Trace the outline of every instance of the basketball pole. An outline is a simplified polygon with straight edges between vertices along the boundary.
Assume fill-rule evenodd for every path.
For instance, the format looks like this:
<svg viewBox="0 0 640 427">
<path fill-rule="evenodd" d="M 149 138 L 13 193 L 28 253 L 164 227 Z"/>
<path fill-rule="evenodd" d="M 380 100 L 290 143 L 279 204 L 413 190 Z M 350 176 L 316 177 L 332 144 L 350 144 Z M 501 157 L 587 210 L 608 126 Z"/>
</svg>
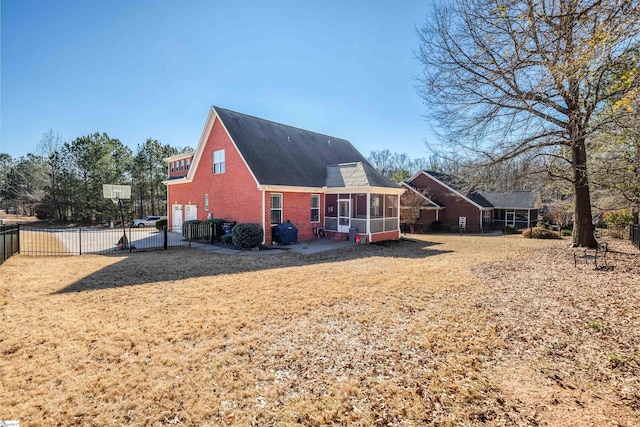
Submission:
<svg viewBox="0 0 640 427">
<path fill-rule="evenodd" d="M 124 241 L 123 239 L 123 245 L 125 241 L 129 249 L 129 252 L 131 252 L 131 245 L 126 235 L 126 229 L 125 225 L 123 209 L 123 205 L 122 201 L 120 197 L 118 197 L 118 204 L 120 212 L 122 225 Z"/>
</svg>

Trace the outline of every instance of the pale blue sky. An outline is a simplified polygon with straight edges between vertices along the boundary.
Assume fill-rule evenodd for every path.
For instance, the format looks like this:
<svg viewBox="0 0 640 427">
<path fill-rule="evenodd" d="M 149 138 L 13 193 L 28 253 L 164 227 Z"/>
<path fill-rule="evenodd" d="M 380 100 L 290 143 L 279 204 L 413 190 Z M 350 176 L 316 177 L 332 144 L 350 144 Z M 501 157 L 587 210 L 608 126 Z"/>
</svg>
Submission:
<svg viewBox="0 0 640 427">
<path fill-rule="evenodd" d="M 43 133 L 52 128 L 66 141 L 95 132 L 105 132 L 133 149 L 150 137 L 177 147 L 196 146 L 211 104 L 349 140 L 367 157 L 373 149 L 406 152 L 413 158 L 429 156 L 424 141 L 435 142 L 428 123 L 422 117 L 426 110 L 414 87 L 421 68 L 414 54 L 419 47 L 415 27 L 421 25 L 430 9 L 430 1 L 225 1 L 60 0 L 56 1 L 1 0 L 1 151 L 16 157 L 35 151 Z"/>
</svg>

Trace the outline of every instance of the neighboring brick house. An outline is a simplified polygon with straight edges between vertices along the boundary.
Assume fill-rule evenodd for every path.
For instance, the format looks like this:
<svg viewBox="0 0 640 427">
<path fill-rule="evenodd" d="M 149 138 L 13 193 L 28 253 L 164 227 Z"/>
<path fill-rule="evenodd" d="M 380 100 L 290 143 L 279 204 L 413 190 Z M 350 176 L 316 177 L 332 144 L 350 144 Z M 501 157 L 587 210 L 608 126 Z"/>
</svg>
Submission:
<svg viewBox="0 0 640 427">
<path fill-rule="evenodd" d="M 402 209 L 410 209 L 410 205 L 415 206 L 419 195 L 423 200 L 416 221 L 426 231 L 434 221 L 440 222 L 443 230 L 449 230 L 453 227 L 462 227 L 467 231 L 477 232 L 492 226 L 510 226 L 518 228 L 524 228 L 533 225 L 537 222 L 539 209 L 543 208 L 540 193 L 528 191 L 498 192 L 484 192 L 469 188 L 467 184 L 454 176 L 437 172 L 424 170 L 417 173 L 403 184 L 406 190 L 401 199 Z"/>
<path fill-rule="evenodd" d="M 214 106 L 211 109 L 195 152 L 183 153 L 168 158 L 167 200 L 169 223 L 173 229 L 178 229 L 184 221 L 191 219 L 221 218 L 239 223 L 251 222 L 260 224 L 265 232 L 265 243 L 272 243 L 272 227 L 289 220 L 297 227 L 299 240 L 311 239 L 321 226 L 330 232 L 348 234 L 350 228 L 370 241 L 399 239 L 399 197 L 405 190 L 376 171 L 349 141 L 262 119 Z"/>
</svg>

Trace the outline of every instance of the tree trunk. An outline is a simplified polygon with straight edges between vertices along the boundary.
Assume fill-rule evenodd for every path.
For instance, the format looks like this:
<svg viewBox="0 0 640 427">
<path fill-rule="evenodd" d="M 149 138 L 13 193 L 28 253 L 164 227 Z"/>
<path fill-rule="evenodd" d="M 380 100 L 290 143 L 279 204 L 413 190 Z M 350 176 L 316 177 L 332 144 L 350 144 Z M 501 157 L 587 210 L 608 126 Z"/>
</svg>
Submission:
<svg viewBox="0 0 640 427">
<path fill-rule="evenodd" d="M 586 247 L 593 248 L 597 247 L 597 242 L 594 236 L 594 231 L 591 208 L 589 182 L 587 173 L 585 140 L 581 139 L 572 146 L 573 169 L 574 175 L 575 207 L 574 212 L 573 239 L 573 247 Z"/>
</svg>

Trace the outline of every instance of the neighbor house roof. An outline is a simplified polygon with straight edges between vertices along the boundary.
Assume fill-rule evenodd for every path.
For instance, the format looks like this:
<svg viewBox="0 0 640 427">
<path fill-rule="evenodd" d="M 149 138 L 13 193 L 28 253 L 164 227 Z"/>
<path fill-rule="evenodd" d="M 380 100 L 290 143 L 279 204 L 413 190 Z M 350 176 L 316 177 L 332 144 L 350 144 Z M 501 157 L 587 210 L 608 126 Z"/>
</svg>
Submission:
<svg viewBox="0 0 640 427">
<path fill-rule="evenodd" d="M 366 163 L 360 162 L 354 162 L 335 165 L 328 165 L 326 168 L 326 188 L 345 187 L 383 187 L 400 188 L 400 186 L 383 175 Z"/>
<path fill-rule="evenodd" d="M 538 209 L 542 207 L 540 196 L 538 192 L 528 191 L 495 192 L 483 192 L 480 194 L 496 208 L 503 209 Z"/>
<path fill-rule="evenodd" d="M 381 175 L 371 167 L 367 161 L 349 141 L 263 119 L 214 106 L 213 108 L 219 117 L 260 185 L 276 185 L 310 187 L 323 187 L 329 180 L 327 166 L 348 163 L 359 163 L 359 179 L 366 177 L 367 182 L 375 182 L 379 184 L 384 181 L 374 175 Z M 383 186 L 397 185 L 386 179 Z M 331 180 L 338 179 L 336 174 Z M 357 179 L 354 175 L 351 179 Z"/>
<path fill-rule="evenodd" d="M 482 193 L 470 187 L 467 183 L 459 178 L 452 175 L 432 171 L 424 170 L 423 172 L 431 176 L 459 193 L 477 205 L 483 208 L 491 208 L 495 206 L 481 194 Z"/>
<path fill-rule="evenodd" d="M 442 208 L 444 205 L 436 200 L 432 199 L 430 196 L 426 196 L 422 189 L 421 189 L 417 187 L 411 183 L 403 180 L 402 185 L 411 190 L 415 193 L 419 195 L 426 201 L 429 203 L 430 207 Z"/>
</svg>

